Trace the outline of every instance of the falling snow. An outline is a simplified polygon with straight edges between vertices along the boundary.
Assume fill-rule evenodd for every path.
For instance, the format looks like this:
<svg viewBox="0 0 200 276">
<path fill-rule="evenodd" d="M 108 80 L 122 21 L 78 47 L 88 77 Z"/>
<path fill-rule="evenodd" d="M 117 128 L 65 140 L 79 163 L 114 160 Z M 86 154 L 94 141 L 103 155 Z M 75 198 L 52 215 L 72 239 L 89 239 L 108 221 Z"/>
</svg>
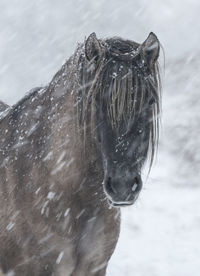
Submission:
<svg viewBox="0 0 200 276">
<path fill-rule="evenodd" d="M 6 230 L 9 231 L 14 227 L 14 223 L 10 222 L 6 227 Z"/>
<path fill-rule="evenodd" d="M 56 264 L 59 264 L 61 261 L 64 255 L 64 254 L 63 250 L 62 253 L 61 251 L 56 261 Z"/>
<path fill-rule="evenodd" d="M 85 36 L 94 31 L 99 37 L 116 36 L 142 41 L 150 31 L 154 31 L 158 36 L 165 50 L 166 64 L 163 86 L 163 109 L 162 116 L 163 124 L 159 152 L 156 163 L 139 199 L 134 206 L 122 210 L 122 224 L 119 242 L 112 258 L 106 276 L 133 276 L 167 276 L 172 275 L 191 276 L 198 276 L 200 269 L 199 257 L 200 253 L 199 239 L 200 219 L 200 189 L 199 185 L 200 173 L 199 167 L 200 163 L 199 153 L 200 145 L 199 89 L 200 85 L 199 77 L 200 65 L 199 38 L 200 20 L 199 13 L 200 5 L 198 0 L 153 1 L 139 0 L 134 1 L 130 0 L 123 2 L 119 0 L 103 1 L 78 0 L 76 4 L 74 1 L 29 1 L 22 0 L 19 6 L 16 0 L 11 2 L 2 0 L 0 4 L 1 13 L 0 22 L 1 26 L 0 73 L 0 100 L 11 105 L 21 98 L 30 88 L 47 83 L 51 80 L 52 76 L 60 66 L 72 53 L 78 41 L 83 41 Z M 62 168 L 70 166 L 74 160 L 68 158 L 64 150 L 57 158 L 52 175 L 59 173 Z M 57 194 L 49 190 L 46 200 L 41 207 L 41 214 L 48 217 L 48 205 L 51 200 L 59 200 L 63 194 Z M 30 125 L 26 137 L 33 135 L 38 126 L 37 120 Z M 28 141 L 19 139 L 12 148 L 16 150 L 24 146 Z M 53 158 L 55 152 L 51 151 L 43 155 L 43 162 L 47 162 Z M 43 106 L 38 106 L 34 113 L 35 119 L 39 118 Z M 6 231 L 12 231 L 15 226 L 13 221 L 7 222 Z M 60 264 L 64 255 L 64 250 L 57 255 L 56 264 Z M 0 110 L 0 118 L 5 117 L 11 108 Z M 65 226 L 71 209 L 67 208 L 63 215 L 66 219 Z M 51 234 L 47 234 L 40 242 L 46 242 L 51 238 Z M 15 276 L 14 270 L 6 272 L 5 276 Z M 39 200 L 41 187 L 34 191 Z M 9 159 L 5 159 L 1 166 L 5 166 Z M 76 219 L 85 213 L 82 209 Z M 9 132 L 6 128 L 5 133 L 1 134 L 1 138 Z M 45 89 L 40 89 L 39 94 L 45 93 Z M 161 68 L 163 68 L 163 58 L 161 58 Z M 94 272 L 102 268 L 102 263 Z M 146 173 L 142 176 L 145 180 Z M 37 99 L 33 98 L 33 104 Z"/>
</svg>

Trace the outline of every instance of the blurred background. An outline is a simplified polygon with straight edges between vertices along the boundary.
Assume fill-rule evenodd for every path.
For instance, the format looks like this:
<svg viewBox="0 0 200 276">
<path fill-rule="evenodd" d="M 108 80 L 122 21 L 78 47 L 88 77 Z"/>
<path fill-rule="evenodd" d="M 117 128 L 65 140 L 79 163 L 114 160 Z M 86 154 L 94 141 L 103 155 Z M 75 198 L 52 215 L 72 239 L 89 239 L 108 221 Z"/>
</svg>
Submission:
<svg viewBox="0 0 200 276">
<path fill-rule="evenodd" d="M 200 266 L 200 245 L 199 241 L 200 223 L 200 74 L 200 0 L 194 0 L 98 0 L 38 0 L 34 1 L 18 0 L 0 0 L 0 99 L 11 105 L 20 99 L 30 89 L 37 86 L 46 85 L 61 66 L 73 52 L 78 42 L 82 42 L 94 30 L 99 38 L 114 36 L 119 36 L 142 43 L 151 31 L 155 32 L 163 46 L 165 54 L 165 70 L 163 54 L 161 53 L 160 63 L 162 71 L 163 89 L 163 103 L 161 136 L 158 156 L 148 180 L 144 171 L 144 188 L 137 203 L 133 206 L 122 210 L 122 222 L 120 239 L 107 271 L 107 276 L 199 276 Z"/>
</svg>

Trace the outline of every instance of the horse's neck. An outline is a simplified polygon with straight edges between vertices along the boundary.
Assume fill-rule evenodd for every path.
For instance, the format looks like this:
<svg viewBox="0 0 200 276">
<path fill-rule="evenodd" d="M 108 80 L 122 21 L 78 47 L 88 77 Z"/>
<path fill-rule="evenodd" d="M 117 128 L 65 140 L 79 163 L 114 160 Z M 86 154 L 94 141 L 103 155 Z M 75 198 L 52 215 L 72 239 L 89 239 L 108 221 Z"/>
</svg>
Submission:
<svg viewBox="0 0 200 276">
<path fill-rule="evenodd" d="M 76 94 L 74 94 L 78 92 L 78 83 L 77 72 L 78 68 L 72 56 L 55 76 L 49 86 L 49 90 L 51 94 L 53 108 L 51 127 L 52 136 L 51 140 L 54 153 L 58 161 L 65 153 L 68 160 L 71 161 L 72 170 L 76 173 L 79 172 L 83 181 L 84 177 L 85 178 L 101 179 L 99 165 L 96 161 L 96 154 L 95 150 L 90 147 L 93 142 L 90 136 L 86 138 L 86 156 L 84 153 L 83 144 L 81 140 L 79 139 L 80 131 L 77 131 L 77 115 L 75 111 L 76 105 Z"/>
</svg>

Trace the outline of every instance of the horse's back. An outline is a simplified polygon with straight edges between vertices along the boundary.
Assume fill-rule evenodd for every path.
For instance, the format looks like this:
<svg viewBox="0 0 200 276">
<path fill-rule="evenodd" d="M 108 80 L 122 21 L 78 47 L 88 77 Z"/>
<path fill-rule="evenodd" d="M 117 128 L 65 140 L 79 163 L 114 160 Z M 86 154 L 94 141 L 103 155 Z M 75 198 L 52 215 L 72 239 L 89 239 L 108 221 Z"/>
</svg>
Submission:
<svg viewBox="0 0 200 276">
<path fill-rule="evenodd" d="M 11 107 L 5 103 L 1 101 L 0 102 L 0 120 L 4 118 L 7 114 L 9 111 Z"/>
</svg>

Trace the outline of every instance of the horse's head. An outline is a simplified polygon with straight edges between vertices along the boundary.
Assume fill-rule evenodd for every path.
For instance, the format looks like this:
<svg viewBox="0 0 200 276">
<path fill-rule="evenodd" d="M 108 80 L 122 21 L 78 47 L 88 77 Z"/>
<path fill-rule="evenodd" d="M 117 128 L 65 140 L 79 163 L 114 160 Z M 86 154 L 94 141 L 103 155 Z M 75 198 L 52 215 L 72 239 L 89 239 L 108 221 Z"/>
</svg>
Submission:
<svg viewBox="0 0 200 276">
<path fill-rule="evenodd" d="M 160 44 L 156 36 L 152 32 L 148 37 L 141 45 L 137 43 L 117 38 L 108 39 L 103 41 L 97 39 L 94 33 L 90 35 L 85 44 L 85 67 L 83 76 L 84 82 L 81 84 L 86 87 L 82 93 L 82 97 L 84 97 L 82 108 L 83 109 L 82 118 L 88 118 L 91 133 L 95 136 L 95 144 L 101 158 L 104 172 L 104 181 L 103 179 L 104 190 L 110 202 L 115 206 L 123 206 L 133 204 L 137 198 L 142 187 L 141 170 L 145 160 L 150 152 L 152 162 L 157 141 L 158 127 L 159 100 L 159 75 L 157 61 L 159 53 Z"/>
</svg>

